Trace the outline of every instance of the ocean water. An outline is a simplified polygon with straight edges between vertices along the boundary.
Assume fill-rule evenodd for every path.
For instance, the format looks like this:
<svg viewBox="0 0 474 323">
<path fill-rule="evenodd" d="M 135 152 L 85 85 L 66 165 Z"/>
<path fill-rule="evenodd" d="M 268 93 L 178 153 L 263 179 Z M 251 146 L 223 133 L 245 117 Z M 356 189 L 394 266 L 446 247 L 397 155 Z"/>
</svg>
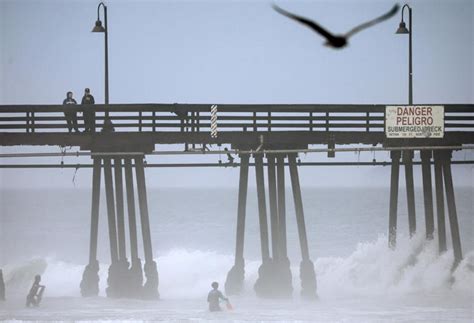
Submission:
<svg viewBox="0 0 474 323">
<path fill-rule="evenodd" d="M 245 290 L 242 295 L 231 298 L 235 310 L 215 314 L 207 311 L 206 297 L 212 281 L 217 280 L 223 285 L 227 273 L 233 263 L 235 240 L 237 189 L 173 189 L 148 189 L 148 196 L 154 257 L 158 265 L 161 301 L 151 301 L 106 299 L 105 292 L 108 265 L 110 261 L 107 234 L 105 200 L 101 199 L 98 259 L 100 263 L 100 297 L 80 298 L 79 286 L 84 266 L 88 260 L 90 213 L 90 191 L 82 189 L 50 190 L 1 190 L 0 266 L 3 270 L 7 289 L 7 302 L 0 302 L 0 321 L 110 321 L 296 321 L 337 322 L 472 322 L 474 318 L 474 199 L 472 188 L 455 188 L 464 259 L 455 271 L 451 273 L 453 258 L 448 224 L 448 251 L 439 257 L 437 239 L 428 242 L 424 238 L 424 215 L 421 191 L 416 190 L 417 234 L 408 240 L 407 215 L 405 193 L 401 190 L 398 217 L 399 231 L 397 249 L 391 250 L 387 247 L 388 211 L 388 188 L 302 188 L 310 253 L 315 265 L 318 284 L 318 300 L 306 301 L 299 297 L 299 263 L 301 259 L 291 190 L 287 189 L 288 251 L 292 266 L 294 291 L 292 300 L 261 300 L 254 295 L 253 288 L 260 262 L 260 249 L 256 192 L 250 188 L 248 196 L 245 244 L 246 274 Z M 40 273 L 47 288 L 41 307 L 36 309 L 24 309 L 24 299 L 34 275 Z"/>
</svg>

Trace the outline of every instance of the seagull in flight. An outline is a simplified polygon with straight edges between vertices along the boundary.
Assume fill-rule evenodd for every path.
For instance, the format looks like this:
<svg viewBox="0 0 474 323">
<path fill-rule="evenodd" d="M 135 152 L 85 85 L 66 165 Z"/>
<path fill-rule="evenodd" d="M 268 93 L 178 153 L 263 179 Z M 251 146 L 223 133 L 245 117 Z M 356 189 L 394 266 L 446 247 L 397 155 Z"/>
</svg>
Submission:
<svg viewBox="0 0 474 323">
<path fill-rule="evenodd" d="M 383 15 L 374 19 L 359 25 L 355 27 L 346 33 L 341 35 L 335 35 L 323 28 L 315 22 L 304 17 L 299 16 L 291 13 L 273 4 L 273 8 L 279 13 L 289 18 L 297 21 L 300 23 L 305 25 L 323 36 L 327 40 L 325 44 L 330 47 L 337 48 L 341 48 L 345 47 L 348 43 L 348 38 L 360 31 L 366 28 L 370 27 L 391 17 L 396 14 L 399 8 L 399 4 L 395 4 L 393 8 L 389 11 Z"/>
</svg>

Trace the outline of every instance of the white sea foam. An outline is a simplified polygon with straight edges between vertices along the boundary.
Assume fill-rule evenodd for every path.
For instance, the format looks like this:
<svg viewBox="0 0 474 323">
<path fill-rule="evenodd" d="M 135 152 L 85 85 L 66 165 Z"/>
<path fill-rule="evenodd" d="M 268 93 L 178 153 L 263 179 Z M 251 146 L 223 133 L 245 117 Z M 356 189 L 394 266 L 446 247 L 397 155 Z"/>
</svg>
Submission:
<svg viewBox="0 0 474 323">
<path fill-rule="evenodd" d="M 474 251 L 468 253 L 452 275 L 451 268 L 453 261 L 452 250 L 438 256 L 437 240 L 427 242 L 421 234 L 410 240 L 399 236 L 397 248 L 391 251 L 387 246 L 387 238 L 382 235 L 374 242 L 359 243 L 353 253 L 346 258 L 336 257 L 324 257 L 315 260 L 319 297 L 328 299 L 358 296 L 375 296 L 387 294 L 401 295 L 422 292 L 457 290 L 469 292 L 474 282 Z M 163 299 L 186 299 L 201 298 L 209 291 L 211 281 L 219 281 L 223 285 L 227 273 L 233 264 L 233 256 L 220 254 L 210 251 L 173 249 L 156 259 L 160 278 L 159 290 Z M 5 266 L 4 273 L 8 293 L 25 294 L 35 274 L 42 274 L 43 283 L 47 286 L 47 295 L 56 297 L 63 296 L 79 296 L 79 286 L 84 266 L 67 263 L 53 258 L 35 259 L 27 263 Z M 253 284 L 257 277 L 259 261 L 246 261 L 246 293 L 251 294 Z M 108 264 L 100 264 L 100 289 L 103 296 L 106 285 Z M 299 293 L 298 260 L 293 260 L 292 270 L 294 278 L 295 295 Z"/>
<path fill-rule="evenodd" d="M 454 257 L 451 249 L 439 256 L 437 240 L 428 241 L 420 234 L 411 239 L 404 237 L 399 237 L 397 246 L 393 251 L 387 247 L 387 240 L 385 236 L 381 236 L 373 243 L 359 243 L 355 251 L 348 258 L 323 258 L 317 259 L 315 266 L 317 273 L 319 294 L 328 297 L 366 296 L 383 295 L 387 293 L 400 295 L 421 292 L 439 291 L 453 289 L 465 290 L 467 286 L 473 286 L 474 278 L 474 252 L 468 252 L 453 274 L 451 273 Z M 450 283 L 454 277 L 454 284 Z"/>
</svg>

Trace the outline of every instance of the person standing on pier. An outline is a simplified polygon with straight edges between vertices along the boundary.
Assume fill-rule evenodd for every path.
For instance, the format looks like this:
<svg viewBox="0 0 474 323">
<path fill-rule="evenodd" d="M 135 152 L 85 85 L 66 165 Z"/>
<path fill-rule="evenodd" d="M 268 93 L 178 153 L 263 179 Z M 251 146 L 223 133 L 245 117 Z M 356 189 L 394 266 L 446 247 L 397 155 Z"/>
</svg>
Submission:
<svg viewBox="0 0 474 323">
<path fill-rule="evenodd" d="M 231 306 L 229 300 L 229 299 L 224 296 L 221 291 L 217 290 L 219 285 L 217 282 L 213 282 L 211 285 L 213 289 L 209 292 L 207 300 L 209 304 L 209 309 L 211 312 L 222 311 L 221 307 L 220 306 L 218 301 L 223 300 L 227 302 L 227 308 L 231 310 Z"/>
<path fill-rule="evenodd" d="M 3 276 L 3 272 L 1 268 L 0 271 L 0 301 L 5 301 L 5 285 Z"/>
<path fill-rule="evenodd" d="M 76 111 L 69 111 L 65 110 L 64 112 L 65 118 L 67 122 L 69 133 L 71 133 L 73 128 L 76 132 L 79 132 L 78 126 L 77 115 Z M 63 102 L 63 105 L 76 105 L 77 103 L 75 99 L 73 97 L 73 92 L 69 91 L 66 98 Z"/>
<path fill-rule="evenodd" d="M 94 111 L 92 106 L 91 105 L 95 104 L 95 102 L 94 97 L 90 94 L 90 90 L 89 88 L 85 88 L 85 92 L 81 102 L 82 105 L 85 105 L 89 107 L 84 107 L 84 113 L 83 111 L 84 121 L 84 125 L 85 127 L 84 132 L 95 132 L 95 111 Z"/>
<path fill-rule="evenodd" d="M 36 274 L 34 282 L 27 297 L 26 302 L 26 307 L 35 306 L 35 307 L 39 306 L 40 303 L 45 289 L 45 286 L 39 284 L 41 280 L 41 276 Z"/>
</svg>

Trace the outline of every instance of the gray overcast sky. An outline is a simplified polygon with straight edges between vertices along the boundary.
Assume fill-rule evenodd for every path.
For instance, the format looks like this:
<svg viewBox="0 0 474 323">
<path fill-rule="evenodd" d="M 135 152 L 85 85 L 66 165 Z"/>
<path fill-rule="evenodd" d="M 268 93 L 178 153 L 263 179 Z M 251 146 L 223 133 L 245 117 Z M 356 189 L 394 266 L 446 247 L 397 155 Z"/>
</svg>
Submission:
<svg viewBox="0 0 474 323">
<path fill-rule="evenodd" d="M 319 35 L 279 15 L 272 10 L 270 1 L 115 1 L 107 1 L 109 24 L 110 103 L 367 103 L 407 103 L 408 36 L 394 34 L 400 20 L 400 14 L 383 23 L 359 33 L 351 38 L 349 47 L 338 51 L 322 46 L 323 40 Z M 103 103 L 103 35 L 90 33 L 96 19 L 97 1 L 52 1 L 0 0 L 0 104 L 60 104 L 67 90 L 72 90 L 79 99 L 85 87 L 90 87 L 97 101 Z M 472 0 L 435 1 L 421 0 L 409 2 L 413 9 L 414 103 L 474 103 L 473 90 L 474 5 Z M 328 0 L 324 1 L 274 1 L 286 9 L 314 19 L 333 32 L 343 33 L 360 23 L 386 12 L 393 6 L 393 1 Z M 237 187 L 237 169 L 156 169 L 147 171 L 149 186 L 193 186 L 200 185 Z M 388 185 L 388 168 L 306 168 L 301 170 L 303 185 L 342 185 L 348 179 L 356 185 Z M 3 187 L 72 187 L 73 170 L 1 170 L 0 177 Z M 472 186 L 473 166 L 455 167 L 455 182 Z M 91 187 L 89 170 L 80 170 L 76 179 L 76 187 Z M 339 154 L 340 160 L 372 159 L 372 155 Z M 193 157 L 183 161 L 208 161 L 216 158 Z M 301 158 L 305 160 L 320 160 L 325 157 L 320 154 Z M 2 151 L 32 151 L 27 147 L 14 147 Z M 473 153 L 462 153 L 459 158 L 473 158 Z M 387 153 L 377 153 L 377 159 L 386 159 Z M 176 161 L 176 158 L 167 158 L 161 161 Z M 60 151 L 56 146 L 48 151 Z M 160 161 L 156 156 L 148 161 Z M 80 159 L 66 159 L 77 163 Z M 7 164 L 14 160 L 0 160 Z"/>
</svg>

